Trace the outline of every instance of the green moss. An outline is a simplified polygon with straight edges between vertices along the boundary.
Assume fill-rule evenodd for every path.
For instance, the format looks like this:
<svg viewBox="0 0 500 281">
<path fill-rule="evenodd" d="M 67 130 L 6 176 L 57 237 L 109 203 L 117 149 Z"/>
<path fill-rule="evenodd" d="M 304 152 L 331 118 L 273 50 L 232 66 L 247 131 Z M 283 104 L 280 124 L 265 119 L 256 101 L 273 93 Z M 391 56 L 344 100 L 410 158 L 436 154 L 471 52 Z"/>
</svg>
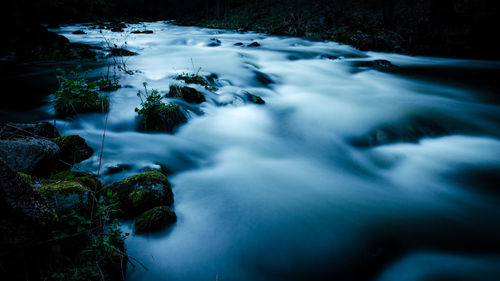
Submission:
<svg viewBox="0 0 500 281">
<path fill-rule="evenodd" d="M 36 187 L 35 190 L 41 194 L 46 196 L 50 196 L 58 193 L 63 195 L 78 194 L 84 194 L 90 190 L 77 181 L 59 181 L 52 183 L 43 185 L 40 187 Z"/>
<path fill-rule="evenodd" d="M 31 175 L 25 173 L 19 172 L 18 173 L 18 174 L 24 182 L 25 182 L 31 186 L 33 186 L 33 180 L 31 176 Z"/>
<path fill-rule="evenodd" d="M 49 180 L 54 181 L 74 181 L 78 182 L 91 190 L 95 191 L 100 190 L 102 186 L 101 183 L 97 177 L 91 174 L 83 172 L 68 171 L 65 171 L 54 174 L 52 174 L 49 179 Z"/>
<path fill-rule="evenodd" d="M 177 218 L 175 214 L 169 207 L 165 206 L 159 206 L 147 211 L 140 215 L 136 218 L 134 227 L 136 233 L 142 233 L 159 230 L 163 228 L 169 224 L 175 222 Z"/>
<path fill-rule="evenodd" d="M 151 171 L 133 176 L 113 184 L 106 186 L 106 189 L 116 193 L 119 201 L 119 206 L 126 216 L 134 215 L 144 211 L 152 207 L 163 205 L 171 205 L 173 202 L 173 195 L 171 187 L 166 176 L 156 171 Z"/>
<path fill-rule="evenodd" d="M 98 80 L 97 79 L 96 83 L 100 90 L 103 91 L 113 91 L 118 89 L 121 87 L 116 79 L 114 81 L 106 78 L 102 78 Z"/>
</svg>

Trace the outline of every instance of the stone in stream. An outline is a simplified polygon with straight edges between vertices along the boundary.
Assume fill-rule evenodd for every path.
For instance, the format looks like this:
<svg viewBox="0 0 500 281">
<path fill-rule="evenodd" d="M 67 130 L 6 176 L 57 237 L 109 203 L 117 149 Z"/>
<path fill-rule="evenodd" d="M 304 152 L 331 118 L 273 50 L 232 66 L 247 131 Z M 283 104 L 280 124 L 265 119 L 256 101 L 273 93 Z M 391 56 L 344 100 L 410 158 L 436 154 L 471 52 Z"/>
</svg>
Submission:
<svg viewBox="0 0 500 281">
<path fill-rule="evenodd" d="M 199 104 L 205 101 L 206 101 L 205 97 L 202 93 L 195 89 L 190 87 L 185 86 L 183 87 L 175 85 L 171 85 L 167 97 L 174 98 L 180 98 L 188 102 L 193 103 Z"/>
<path fill-rule="evenodd" d="M 265 102 L 260 96 L 254 95 L 250 93 L 248 93 L 247 91 L 246 96 L 248 100 L 249 101 L 255 104 L 261 104 L 259 105 L 265 104 Z"/>
<path fill-rule="evenodd" d="M 152 34 L 155 33 L 151 30 L 144 30 L 142 31 L 137 30 L 130 32 L 133 34 Z"/>
<path fill-rule="evenodd" d="M 173 204 L 173 193 L 169 182 L 166 176 L 159 172 L 154 171 L 152 172 L 147 172 L 133 176 L 107 186 L 105 188 L 117 194 L 119 202 L 119 208 L 123 211 L 125 216 L 131 216 L 139 214 L 153 207 Z"/>
<path fill-rule="evenodd" d="M 87 33 L 82 30 L 75 30 L 77 31 L 73 31 L 72 34 L 79 35 L 83 35 Z"/>
<path fill-rule="evenodd" d="M 113 48 L 108 50 L 111 53 L 107 56 L 109 57 L 118 56 L 133 56 L 138 55 L 137 53 L 121 48 Z"/>
<path fill-rule="evenodd" d="M 86 141 L 81 137 L 77 135 L 72 135 L 68 136 L 64 136 L 58 137 L 53 140 L 59 147 L 61 151 L 61 159 L 67 164 L 71 166 L 76 163 L 79 163 L 91 157 L 94 151 L 91 147 L 87 145 Z"/>
<path fill-rule="evenodd" d="M 177 218 L 175 213 L 167 206 L 158 206 L 147 211 L 138 216 L 135 220 L 134 228 L 136 233 L 140 233 L 151 232 L 155 231 L 160 230 L 170 224 L 175 222 Z"/>
<path fill-rule="evenodd" d="M 259 43 L 255 41 L 256 42 L 252 42 L 252 43 L 247 46 L 249 47 L 260 47 L 261 46 L 260 43 Z"/>
<path fill-rule="evenodd" d="M 384 72 L 388 72 L 396 70 L 398 67 L 394 65 L 389 61 L 385 60 L 373 60 L 371 61 L 364 61 L 356 62 L 354 65 L 357 67 L 362 67 L 371 68 L 380 71 Z"/>
</svg>

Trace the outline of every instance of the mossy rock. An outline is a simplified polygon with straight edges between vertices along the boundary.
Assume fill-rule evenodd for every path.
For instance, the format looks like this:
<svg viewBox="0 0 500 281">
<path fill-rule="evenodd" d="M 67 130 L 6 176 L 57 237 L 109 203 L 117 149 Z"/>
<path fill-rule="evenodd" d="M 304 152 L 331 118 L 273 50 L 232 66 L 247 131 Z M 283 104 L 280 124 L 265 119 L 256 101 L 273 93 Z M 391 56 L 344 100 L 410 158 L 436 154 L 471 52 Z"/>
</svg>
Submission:
<svg viewBox="0 0 500 281">
<path fill-rule="evenodd" d="M 136 175 L 115 183 L 109 185 L 105 188 L 118 194 L 119 206 L 126 216 L 132 216 L 156 206 L 167 205 L 171 205 L 173 202 L 173 193 L 169 182 L 166 176 L 159 172 L 155 171 L 151 171 Z"/>
<path fill-rule="evenodd" d="M 142 233 L 155 231 L 160 230 L 170 224 L 176 221 L 177 218 L 175 213 L 167 206 L 158 206 L 143 213 L 137 217 L 135 221 L 134 228 L 136 233 Z"/>
<path fill-rule="evenodd" d="M 54 106 L 56 118 L 65 118 L 69 116 L 85 113 L 91 113 L 96 112 L 105 113 L 109 111 L 109 98 L 105 96 L 100 95 L 95 97 L 90 97 L 84 100 L 70 100 L 58 102 Z"/>
<path fill-rule="evenodd" d="M 183 87 L 175 85 L 171 85 L 169 90 L 169 94 L 166 96 L 173 98 L 180 98 L 188 102 L 193 103 L 199 104 L 206 101 L 205 97 L 202 93 L 195 89 L 190 87 L 185 86 Z"/>
<path fill-rule="evenodd" d="M 138 131 L 149 132 L 162 132 L 173 133 L 175 128 L 187 122 L 187 119 L 177 105 L 171 103 L 169 104 L 155 107 L 140 115 L 138 126 Z"/>
<path fill-rule="evenodd" d="M 54 182 L 47 183 L 39 187 L 35 187 L 35 190 L 49 200 L 49 201 L 58 214 L 61 214 L 73 211 L 80 213 L 86 213 L 90 209 L 91 205 L 92 195 L 90 190 L 79 182 L 77 181 L 52 181 Z"/>
<path fill-rule="evenodd" d="M 31 176 L 31 175 L 21 172 L 18 172 L 18 174 L 24 182 L 32 187 L 33 187 L 33 180 Z"/>
<path fill-rule="evenodd" d="M 52 174 L 49 179 L 51 181 L 75 181 L 81 184 L 89 189 L 93 191 L 97 191 L 101 189 L 102 185 L 97 176 L 87 173 L 83 172 L 69 171 L 64 171 L 58 173 Z"/>
<path fill-rule="evenodd" d="M 81 162 L 91 157 L 94 151 L 91 147 L 87 145 L 87 144 L 83 138 L 77 135 L 71 135 L 69 136 L 63 136 L 53 139 L 53 140 L 59 147 L 61 151 L 61 159 L 65 162 L 70 165 Z"/>
</svg>

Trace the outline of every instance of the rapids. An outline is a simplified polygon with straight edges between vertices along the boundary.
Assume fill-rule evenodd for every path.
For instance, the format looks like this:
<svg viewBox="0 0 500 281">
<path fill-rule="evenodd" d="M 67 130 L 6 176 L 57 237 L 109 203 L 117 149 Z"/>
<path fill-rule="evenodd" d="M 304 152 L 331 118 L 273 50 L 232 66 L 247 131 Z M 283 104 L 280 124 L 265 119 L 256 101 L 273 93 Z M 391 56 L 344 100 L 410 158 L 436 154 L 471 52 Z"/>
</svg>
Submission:
<svg viewBox="0 0 500 281">
<path fill-rule="evenodd" d="M 127 252 L 147 266 L 147 271 L 138 265 L 128 268 L 127 280 L 399 280 L 496 280 L 500 274 L 500 132 L 499 84 L 500 62 L 418 57 L 360 51 L 337 43 L 232 31 L 178 26 L 167 21 L 130 25 L 125 33 L 100 32 L 85 25 L 66 26 L 55 31 L 75 42 L 103 46 L 103 39 L 140 54 L 124 60 L 133 75 L 119 74 L 122 88 L 112 93 L 103 153 L 103 181 L 109 183 L 148 169 L 163 169 L 173 185 L 178 222 L 161 233 L 128 236 Z M 161 91 L 167 90 L 177 74 L 198 72 L 204 75 L 216 74 L 219 91 L 213 92 L 194 86 L 206 95 L 207 101 L 198 106 L 172 99 L 183 107 L 190 120 L 172 135 L 137 133 L 135 108 L 141 103 L 136 94 L 144 82 Z M 93 157 L 77 166 L 81 170 L 97 172 L 106 114 L 84 114 L 71 121 L 56 121 L 61 134 L 80 134 L 96 151 Z M 359 63 L 378 59 L 388 60 L 395 66 L 383 71 Z M 257 105 L 246 102 L 246 92 L 261 96 L 267 104 Z M 130 30 L 152 29 L 155 34 L 131 34 Z M 101 76 L 107 69 L 103 67 L 89 73 L 89 77 Z M 124 221 L 123 231 L 132 232 L 132 222 Z M 221 46 L 211 47 L 212 37 L 221 40 Z M 77 29 L 85 29 L 86 35 L 70 34 Z M 260 42 L 260 47 L 247 47 L 254 41 Z"/>
</svg>

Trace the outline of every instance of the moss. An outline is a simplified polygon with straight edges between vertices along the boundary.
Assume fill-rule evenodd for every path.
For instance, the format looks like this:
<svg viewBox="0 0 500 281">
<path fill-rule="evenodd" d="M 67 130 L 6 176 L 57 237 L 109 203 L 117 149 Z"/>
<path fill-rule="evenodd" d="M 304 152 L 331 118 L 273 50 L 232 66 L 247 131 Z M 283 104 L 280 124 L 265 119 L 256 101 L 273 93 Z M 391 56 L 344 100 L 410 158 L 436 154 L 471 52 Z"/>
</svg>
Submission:
<svg viewBox="0 0 500 281">
<path fill-rule="evenodd" d="M 95 191 L 100 190 L 102 186 L 101 183 L 97 177 L 91 174 L 83 172 L 68 171 L 64 171 L 54 174 L 52 174 L 49 179 L 53 181 L 74 181 L 78 182 L 91 190 Z"/>
<path fill-rule="evenodd" d="M 136 218 L 134 227 L 136 233 L 143 233 L 153 231 L 160 230 L 169 224 L 175 222 L 177 218 L 175 214 L 169 207 L 165 206 L 159 206 L 147 211 L 140 215 Z"/>
<path fill-rule="evenodd" d="M 126 216 L 134 215 L 144 211 L 152 207 L 163 205 L 171 205 L 173 202 L 173 195 L 171 187 L 166 176 L 156 171 L 151 171 L 133 176 L 107 186 L 106 188 L 117 194 L 120 208 Z"/>
<path fill-rule="evenodd" d="M 25 173 L 19 172 L 18 173 L 19 177 L 20 176 L 22 180 L 28 184 L 33 187 L 33 180 L 31 176 L 31 175 Z"/>
<path fill-rule="evenodd" d="M 150 132 L 161 132 L 174 133 L 174 129 L 183 124 L 187 122 L 187 119 L 177 105 L 169 102 L 169 104 L 161 106 L 154 107 L 142 114 L 138 124 L 139 131 Z"/>
<path fill-rule="evenodd" d="M 51 196 L 57 193 L 65 195 L 76 194 L 84 194 L 90 190 L 77 181 L 59 181 L 48 184 L 43 185 L 40 187 L 36 187 L 35 190 L 41 194 L 47 196 Z"/>
<path fill-rule="evenodd" d="M 168 97 L 177 98 L 181 98 L 186 101 L 191 103 L 195 103 L 199 104 L 206 101 L 205 96 L 200 92 L 193 88 L 185 86 L 183 87 L 176 85 L 170 85 L 170 87 Z"/>
<path fill-rule="evenodd" d="M 61 157 L 63 161 L 71 165 L 72 164 L 81 162 L 91 157 L 93 153 L 93 148 L 89 147 L 83 138 L 77 135 L 72 135 L 68 136 L 61 136 L 52 140 L 58 145 L 61 150 Z"/>
</svg>

